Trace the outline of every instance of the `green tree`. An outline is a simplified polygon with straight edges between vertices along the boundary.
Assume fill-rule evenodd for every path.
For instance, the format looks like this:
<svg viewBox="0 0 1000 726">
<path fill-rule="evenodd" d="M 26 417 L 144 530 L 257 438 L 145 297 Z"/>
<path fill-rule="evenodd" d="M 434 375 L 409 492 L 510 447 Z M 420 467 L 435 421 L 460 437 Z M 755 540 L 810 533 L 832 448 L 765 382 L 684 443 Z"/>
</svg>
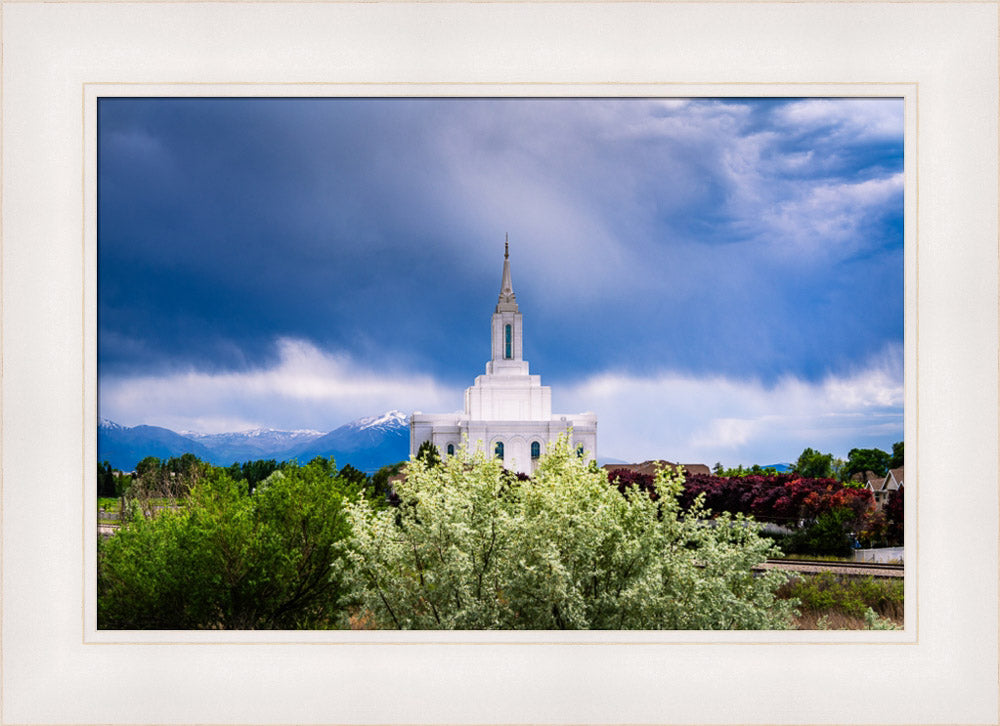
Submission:
<svg viewBox="0 0 1000 726">
<path fill-rule="evenodd" d="M 422 442 L 417 451 L 416 457 L 424 462 L 426 466 L 431 467 L 437 466 L 442 462 L 441 457 L 437 447 L 430 440 Z"/>
<path fill-rule="evenodd" d="M 884 451 L 876 448 L 864 449 L 854 448 L 849 451 L 847 463 L 842 472 L 842 479 L 849 479 L 855 474 L 863 474 L 869 470 L 881 477 L 885 477 L 889 467 L 890 455 Z"/>
<path fill-rule="evenodd" d="M 796 532 L 783 542 L 783 548 L 790 552 L 845 557 L 851 554 L 850 527 L 856 516 L 848 509 L 838 508 L 820 514 L 812 524 Z"/>
<path fill-rule="evenodd" d="M 110 463 L 107 460 L 98 464 L 97 471 L 97 497 L 116 497 L 116 479 Z"/>
<path fill-rule="evenodd" d="M 369 477 L 366 474 L 350 464 L 346 464 L 340 469 L 339 476 L 343 481 L 352 482 L 360 488 L 364 488 L 368 482 Z"/>
<path fill-rule="evenodd" d="M 828 478 L 832 476 L 833 458 L 833 454 L 823 454 L 811 448 L 805 448 L 794 465 L 794 471 L 804 478 Z"/>
<path fill-rule="evenodd" d="M 154 456 L 147 456 L 137 463 L 135 469 L 136 475 L 140 477 L 158 474 L 161 468 L 161 463 L 160 459 Z"/>
<path fill-rule="evenodd" d="M 682 486 L 681 474 L 662 470 L 655 480 L 660 497 L 655 501 L 645 492 L 627 486 L 623 496 L 602 471 L 592 471 L 562 437 L 541 459 L 530 482 L 507 476 L 497 459 L 463 449 L 434 468 L 417 459 L 408 464 L 406 480 L 397 485 L 403 504 L 396 509 L 378 510 L 362 499 L 347 507 L 355 530 L 351 558 L 364 620 L 376 627 L 431 629 L 574 629 L 717 629 L 786 627 L 794 604 L 776 599 L 773 592 L 786 578 L 779 572 L 755 573 L 751 569 L 775 552 L 751 521 L 722 515 L 712 522 L 698 504 L 683 512 L 675 499 Z"/>
<path fill-rule="evenodd" d="M 383 466 L 372 475 L 366 495 L 370 501 L 380 500 L 384 501 L 390 498 L 393 494 L 392 488 L 389 483 L 390 478 L 399 474 L 406 465 L 407 462 L 398 462 L 393 464 Z"/>
<path fill-rule="evenodd" d="M 213 468 L 193 488 L 185 506 L 150 517 L 140 516 L 98 546 L 98 627 L 119 629 L 266 628 L 318 628 L 342 625 L 346 622 L 347 591 L 344 586 L 342 547 L 350 529 L 343 509 L 344 500 L 356 495 L 355 485 L 333 478 L 320 461 L 303 466 L 287 465 L 249 492 L 244 482 L 232 479 L 224 469 Z"/>
<path fill-rule="evenodd" d="M 227 470 L 234 479 L 240 479 L 245 480 L 248 490 L 254 489 L 258 484 L 266 479 L 275 471 L 279 468 L 276 459 L 270 459 L 266 460 L 259 460 L 247 461 L 240 465 L 234 464 Z"/>
<path fill-rule="evenodd" d="M 894 469 L 904 466 L 904 442 L 899 442 L 893 443 L 892 448 L 892 454 L 887 468 Z"/>
</svg>

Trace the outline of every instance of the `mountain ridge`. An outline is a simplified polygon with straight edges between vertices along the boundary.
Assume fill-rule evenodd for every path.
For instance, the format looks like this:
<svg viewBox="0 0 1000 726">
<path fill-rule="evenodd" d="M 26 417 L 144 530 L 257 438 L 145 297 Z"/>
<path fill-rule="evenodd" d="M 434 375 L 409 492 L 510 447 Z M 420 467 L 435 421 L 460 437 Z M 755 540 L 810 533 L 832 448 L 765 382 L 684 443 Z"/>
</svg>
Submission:
<svg viewBox="0 0 1000 726">
<path fill-rule="evenodd" d="M 188 431 L 178 432 L 162 427 L 143 425 L 127 427 L 105 418 L 98 420 L 98 461 L 107 461 L 116 469 L 131 471 L 139 461 L 148 456 L 168 458 L 190 453 L 207 462 L 222 466 L 254 459 L 298 460 L 304 462 L 316 457 L 334 457 L 338 467 L 348 464 L 370 473 L 384 465 L 406 460 L 409 455 L 409 428 L 407 415 L 395 409 L 375 416 L 366 416 L 347 423 L 327 433 L 306 429 L 287 431 L 262 427 L 236 432 L 209 434 Z"/>
</svg>

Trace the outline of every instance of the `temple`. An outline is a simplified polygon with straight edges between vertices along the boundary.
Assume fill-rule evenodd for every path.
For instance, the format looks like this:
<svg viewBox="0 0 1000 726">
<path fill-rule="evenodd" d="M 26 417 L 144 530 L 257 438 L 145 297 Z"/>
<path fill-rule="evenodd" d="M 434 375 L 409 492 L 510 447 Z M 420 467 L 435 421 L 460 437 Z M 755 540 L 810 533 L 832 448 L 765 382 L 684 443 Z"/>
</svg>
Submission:
<svg viewBox="0 0 1000 726">
<path fill-rule="evenodd" d="M 571 430 L 571 443 L 581 457 L 591 460 L 596 458 L 596 414 L 551 414 L 551 387 L 541 385 L 540 375 L 530 375 L 528 362 L 523 359 L 522 337 L 522 318 L 512 286 L 508 245 L 506 241 L 500 293 L 491 321 L 491 359 L 486 364 L 485 374 L 477 376 L 472 386 L 465 390 L 464 412 L 448 414 L 413 413 L 410 420 L 410 454 L 414 455 L 424 441 L 431 441 L 443 456 L 454 454 L 466 439 L 470 448 L 494 452 L 508 470 L 529 474 L 533 472 L 542 453 L 563 433 Z"/>
</svg>

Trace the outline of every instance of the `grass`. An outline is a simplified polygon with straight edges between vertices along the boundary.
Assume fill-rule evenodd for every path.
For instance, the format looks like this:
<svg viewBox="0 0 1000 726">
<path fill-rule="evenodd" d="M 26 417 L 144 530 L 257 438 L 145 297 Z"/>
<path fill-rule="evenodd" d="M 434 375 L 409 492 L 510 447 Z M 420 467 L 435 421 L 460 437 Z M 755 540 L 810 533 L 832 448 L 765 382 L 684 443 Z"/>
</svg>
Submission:
<svg viewBox="0 0 1000 726">
<path fill-rule="evenodd" d="M 101 513 L 108 513 L 120 517 L 122 505 L 122 498 L 98 497 L 97 502 L 99 517 Z M 168 508 L 176 508 L 184 506 L 185 500 L 166 497 L 157 497 L 149 499 L 149 505 L 158 510 Z"/>
<path fill-rule="evenodd" d="M 782 557 L 776 558 L 774 559 L 779 559 L 804 560 L 822 562 L 849 562 L 853 561 L 852 558 L 848 558 L 830 555 L 820 555 L 795 553 L 793 554 L 786 554 Z"/>
<path fill-rule="evenodd" d="M 121 499 L 113 497 L 98 497 L 98 511 L 116 512 L 120 512 L 121 506 Z"/>
<path fill-rule="evenodd" d="M 898 579 L 843 577 L 831 572 L 824 572 L 813 575 L 798 575 L 791 579 L 778 592 L 779 597 L 799 599 L 801 616 L 797 619 L 797 628 L 802 629 L 864 629 L 870 626 L 870 616 L 866 617 L 869 608 L 879 617 L 901 627 L 903 623 L 904 607 L 903 582 Z"/>
</svg>

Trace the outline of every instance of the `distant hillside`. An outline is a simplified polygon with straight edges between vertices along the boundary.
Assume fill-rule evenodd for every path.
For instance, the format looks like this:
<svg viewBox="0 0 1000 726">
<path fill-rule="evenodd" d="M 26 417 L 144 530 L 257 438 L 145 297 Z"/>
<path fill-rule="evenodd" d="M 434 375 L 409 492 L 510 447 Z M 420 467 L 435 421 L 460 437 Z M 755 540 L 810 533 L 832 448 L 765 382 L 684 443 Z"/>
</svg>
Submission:
<svg viewBox="0 0 1000 726">
<path fill-rule="evenodd" d="M 203 460 L 212 460 L 212 452 L 201 444 L 166 428 L 143 425 L 132 427 L 125 427 L 106 420 L 101 420 L 98 426 L 98 461 L 108 461 L 113 468 L 125 471 L 132 471 L 138 462 L 149 456 L 153 456 L 164 459 L 191 453 Z"/>
</svg>

